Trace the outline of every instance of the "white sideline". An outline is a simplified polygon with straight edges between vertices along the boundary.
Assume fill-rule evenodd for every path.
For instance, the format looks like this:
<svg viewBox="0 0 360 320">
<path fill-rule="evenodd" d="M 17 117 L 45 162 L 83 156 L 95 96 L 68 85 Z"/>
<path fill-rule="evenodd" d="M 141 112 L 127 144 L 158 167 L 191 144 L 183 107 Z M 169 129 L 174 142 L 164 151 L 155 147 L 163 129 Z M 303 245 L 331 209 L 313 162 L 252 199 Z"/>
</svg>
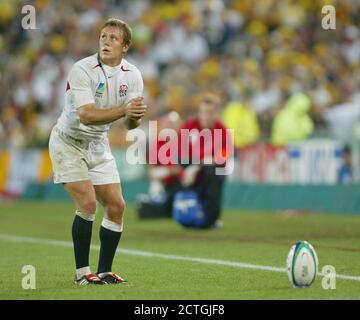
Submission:
<svg viewBox="0 0 360 320">
<path fill-rule="evenodd" d="M 174 255 L 150 252 L 137 250 L 127 249 L 117 249 L 118 254 L 119 253 L 131 255 L 149 257 L 153 257 L 171 260 L 175 260 L 195 262 L 206 264 L 219 265 L 227 266 L 244 269 L 251 269 L 268 271 L 277 272 L 286 272 L 286 269 L 278 267 L 261 265 L 239 262 L 235 262 L 223 260 L 194 257 Z M 8 242 L 15 242 L 26 243 L 41 244 L 64 247 L 72 247 L 73 246 L 72 242 L 68 241 L 57 240 L 37 238 L 29 237 L 17 236 L 5 234 L 0 233 L 0 240 Z M 340 274 L 336 274 L 336 278 L 356 281 L 360 281 L 360 276 L 344 275 Z M 90 250 L 100 251 L 100 246 L 98 245 L 92 245 Z M 318 273 L 318 276 L 324 276 L 324 273 Z"/>
</svg>

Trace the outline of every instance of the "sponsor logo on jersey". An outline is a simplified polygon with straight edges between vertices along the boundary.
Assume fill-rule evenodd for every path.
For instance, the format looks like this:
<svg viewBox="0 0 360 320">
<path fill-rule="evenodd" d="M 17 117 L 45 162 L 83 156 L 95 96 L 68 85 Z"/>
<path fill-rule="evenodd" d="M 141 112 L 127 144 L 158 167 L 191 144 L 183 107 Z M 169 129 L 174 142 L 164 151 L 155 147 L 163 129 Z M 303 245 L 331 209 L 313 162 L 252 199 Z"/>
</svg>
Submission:
<svg viewBox="0 0 360 320">
<path fill-rule="evenodd" d="M 102 97 L 103 94 L 105 89 L 105 84 L 104 82 L 100 82 L 97 88 L 95 95 L 97 97 Z"/>
<path fill-rule="evenodd" d="M 123 85 L 120 85 L 119 89 L 119 93 L 120 97 L 122 97 L 126 95 L 128 90 L 128 86 L 125 84 L 121 84 Z"/>
<path fill-rule="evenodd" d="M 129 69 L 125 69 L 124 66 L 121 66 L 121 70 L 124 72 L 126 72 L 131 71 Z"/>
</svg>

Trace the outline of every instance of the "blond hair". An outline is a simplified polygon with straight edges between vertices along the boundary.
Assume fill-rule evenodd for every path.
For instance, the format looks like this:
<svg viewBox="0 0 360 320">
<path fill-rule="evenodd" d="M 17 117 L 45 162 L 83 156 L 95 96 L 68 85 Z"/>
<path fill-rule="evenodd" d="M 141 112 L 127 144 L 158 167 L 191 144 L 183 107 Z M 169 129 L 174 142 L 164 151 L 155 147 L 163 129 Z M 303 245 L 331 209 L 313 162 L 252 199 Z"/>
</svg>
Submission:
<svg viewBox="0 0 360 320">
<path fill-rule="evenodd" d="M 110 26 L 119 28 L 120 32 L 121 30 L 123 34 L 123 44 L 126 45 L 130 46 L 131 45 L 131 41 L 132 33 L 130 26 L 125 22 L 122 20 L 114 18 L 110 18 L 102 25 L 101 29 L 102 31 L 105 27 Z"/>
<path fill-rule="evenodd" d="M 216 95 L 212 93 L 207 93 L 203 94 L 200 101 L 202 104 L 211 105 L 215 107 L 216 110 L 220 105 L 221 101 L 219 97 L 219 96 Z"/>
</svg>

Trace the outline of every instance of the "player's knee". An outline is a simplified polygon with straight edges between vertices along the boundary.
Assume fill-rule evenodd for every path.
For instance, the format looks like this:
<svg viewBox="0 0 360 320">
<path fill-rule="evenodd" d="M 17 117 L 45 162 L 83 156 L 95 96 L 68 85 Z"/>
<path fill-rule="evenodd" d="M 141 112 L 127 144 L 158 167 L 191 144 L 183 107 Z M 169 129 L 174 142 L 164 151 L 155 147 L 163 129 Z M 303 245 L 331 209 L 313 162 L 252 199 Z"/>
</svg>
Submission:
<svg viewBox="0 0 360 320">
<path fill-rule="evenodd" d="M 120 199 L 116 201 L 112 204 L 113 208 L 113 211 L 117 213 L 122 215 L 125 209 L 125 201 L 122 199 Z"/>
<path fill-rule="evenodd" d="M 83 199 L 80 206 L 81 206 L 81 211 L 90 214 L 95 214 L 96 210 L 96 199 L 90 198 L 88 199 Z"/>
<path fill-rule="evenodd" d="M 107 205 L 107 212 L 108 216 L 110 219 L 111 220 L 118 223 L 121 223 L 122 221 L 123 216 L 125 208 L 125 201 L 122 199 L 118 199 L 120 200 L 114 201 L 112 202 Z"/>
</svg>

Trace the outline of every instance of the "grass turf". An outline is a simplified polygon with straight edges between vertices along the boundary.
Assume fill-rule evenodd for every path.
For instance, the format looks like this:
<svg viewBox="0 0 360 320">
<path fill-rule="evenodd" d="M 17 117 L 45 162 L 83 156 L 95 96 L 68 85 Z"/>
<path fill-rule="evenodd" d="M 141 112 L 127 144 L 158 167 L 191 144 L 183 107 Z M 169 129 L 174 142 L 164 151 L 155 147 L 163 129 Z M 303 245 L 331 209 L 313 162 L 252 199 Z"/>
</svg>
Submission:
<svg viewBox="0 0 360 320">
<path fill-rule="evenodd" d="M 176 260 L 119 253 L 115 258 L 113 271 L 128 279 L 129 284 L 118 286 L 95 286 L 78 287 L 73 285 L 74 265 L 72 248 L 55 246 L 45 243 L 31 243 L 0 240 L 0 272 L 7 277 L 0 278 L 0 299 L 263 299 L 360 299 L 360 281 L 336 279 L 336 290 L 324 290 L 321 285 L 322 277 L 318 276 L 313 285 L 306 289 L 292 289 L 286 274 L 262 270 L 246 269 L 188 261 Z M 206 258 L 271 266 L 284 267 L 286 256 L 292 244 L 300 240 L 307 240 L 315 246 L 319 257 L 320 267 L 330 264 L 336 268 L 337 273 L 360 276 L 360 266 L 357 262 L 360 258 L 360 217 L 352 215 L 338 215 L 312 214 L 289 217 L 273 213 L 238 210 L 225 210 L 223 217 L 224 229 L 205 231 L 187 230 L 166 219 L 143 221 L 138 220 L 133 209 L 130 205 L 126 212 L 125 228 L 120 245 L 121 248 L 176 255 Z M 53 203 L 15 202 L 0 204 L 0 234 L 71 241 L 71 227 L 74 209 L 71 203 Z M 24 265 L 33 265 L 36 269 L 36 290 L 23 290 L 21 284 L 24 275 L 20 272 Z M 93 244 L 99 244 L 98 229 L 102 213 L 99 209 L 93 233 Z M 91 250 L 91 269 L 96 272 L 98 250 Z"/>
</svg>

